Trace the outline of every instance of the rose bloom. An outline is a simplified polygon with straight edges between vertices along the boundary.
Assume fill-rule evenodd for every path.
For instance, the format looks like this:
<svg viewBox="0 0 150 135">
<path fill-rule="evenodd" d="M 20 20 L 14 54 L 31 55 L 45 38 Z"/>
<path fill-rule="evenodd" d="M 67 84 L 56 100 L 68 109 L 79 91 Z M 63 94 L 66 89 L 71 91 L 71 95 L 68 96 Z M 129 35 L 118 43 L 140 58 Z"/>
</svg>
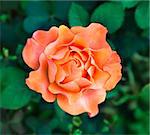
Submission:
<svg viewBox="0 0 150 135">
<path fill-rule="evenodd" d="M 44 100 L 48 102 L 53 102 L 56 100 L 61 109 L 68 113 L 72 115 L 78 115 L 82 113 L 87 112 L 91 118 L 99 112 L 98 105 L 104 101 L 106 97 L 106 92 L 114 88 L 118 82 L 121 78 L 121 61 L 119 55 L 114 51 L 110 47 L 106 40 L 107 29 L 100 24 L 96 23 L 92 23 L 87 27 L 76 26 L 70 29 L 66 26 L 62 25 L 58 28 L 54 26 L 47 31 L 42 30 L 38 30 L 34 32 L 32 38 L 29 38 L 23 50 L 23 58 L 27 65 L 35 71 L 30 72 L 29 76 L 26 80 L 26 84 L 27 84 L 29 88 L 41 94 Z"/>
</svg>

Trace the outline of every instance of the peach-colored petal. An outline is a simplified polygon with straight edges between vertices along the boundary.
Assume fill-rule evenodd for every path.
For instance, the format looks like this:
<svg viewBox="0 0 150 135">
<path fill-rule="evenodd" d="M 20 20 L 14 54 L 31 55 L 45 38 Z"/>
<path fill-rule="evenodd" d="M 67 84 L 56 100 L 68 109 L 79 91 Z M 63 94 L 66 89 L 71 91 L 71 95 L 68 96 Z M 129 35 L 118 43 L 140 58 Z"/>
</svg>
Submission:
<svg viewBox="0 0 150 135">
<path fill-rule="evenodd" d="M 65 44 L 71 42 L 71 41 L 74 37 L 74 35 L 70 29 L 64 25 L 61 25 L 59 28 L 59 35 L 58 40 L 61 44 Z"/>
<path fill-rule="evenodd" d="M 120 57 L 119 56 L 116 51 L 113 51 L 111 55 L 105 64 L 106 65 L 116 63 L 120 63 L 121 61 Z"/>
<path fill-rule="evenodd" d="M 24 48 L 22 53 L 23 57 L 24 60 L 27 65 L 33 69 L 37 69 L 39 66 L 39 57 L 41 53 L 42 53 L 44 49 L 38 42 L 31 38 L 29 39 L 28 39 L 26 44 Z"/>
<path fill-rule="evenodd" d="M 30 77 L 26 79 L 26 83 L 30 89 L 31 89 L 39 93 L 41 93 L 43 98 L 48 102 L 53 102 L 55 99 L 55 95 L 54 95 L 50 92 L 48 92 L 48 87 L 49 83 L 47 73 L 47 62 L 46 58 L 44 54 L 41 54 L 40 59 L 40 66 L 38 70 L 30 72 L 29 76 Z"/>
<path fill-rule="evenodd" d="M 107 44 L 106 43 L 106 37 L 107 29 L 103 26 L 101 24 L 95 23 L 91 23 L 84 31 L 76 35 L 75 38 L 78 38 L 75 40 L 78 44 L 79 42 L 81 47 L 82 44 L 83 47 L 87 47 L 88 45 L 88 47 L 93 49 L 95 50 L 99 49 L 110 46 Z"/>
<path fill-rule="evenodd" d="M 58 65 L 57 66 L 57 70 L 58 68 L 56 76 L 56 81 L 57 83 L 61 82 L 65 79 L 66 75 L 66 74 L 62 67 Z"/>
<path fill-rule="evenodd" d="M 95 69 L 95 67 L 94 66 L 90 66 L 87 71 L 90 76 L 92 77 L 94 73 Z"/>
<path fill-rule="evenodd" d="M 48 88 L 51 93 L 59 95 L 57 94 L 60 94 L 66 96 L 70 104 L 72 104 L 79 99 L 80 99 L 81 95 L 81 93 L 79 92 L 66 91 L 65 89 L 61 87 L 57 84 L 55 83 L 51 83 Z"/>
<path fill-rule="evenodd" d="M 96 69 L 93 75 L 93 78 L 96 85 L 94 86 L 97 88 L 103 88 L 106 82 L 110 77 L 109 73 L 106 72 L 101 70 Z"/>
<path fill-rule="evenodd" d="M 57 71 L 57 67 L 53 61 L 51 60 L 49 60 L 48 63 L 48 74 L 49 82 L 52 83 L 56 80 L 55 79 Z"/>
<path fill-rule="evenodd" d="M 110 77 L 105 84 L 105 86 L 103 86 L 107 89 L 105 90 L 109 90 L 113 89 L 120 80 L 122 75 L 121 74 L 121 68 L 122 68 L 120 63 L 115 63 L 117 64 L 110 64 L 106 66 L 102 67 L 104 68 L 102 69 L 110 74 Z"/>
<path fill-rule="evenodd" d="M 47 57 L 51 56 L 56 53 L 56 51 L 60 49 L 61 47 L 65 46 L 69 46 L 70 42 L 73 40 L 74 36 L 74 35 L 71 30 L 67 27 L 63 25 L 62 24 L 59 28 L 58 33 L 58 37 L 56 41 L 52 43 L 51 43 L 45 48 L 44 53 L 45 53 Z"/>
<path fill-rule="evenodd" d="M 81 48 L 81 49 L 89 47 L 87 42 L 86 39 L 78 34 L 76 35 L 75 36 L 71 44 L 71 46 L 75 46 Z"/>
<path fill-rule="evenodd" d="M 67 91 L 74 92 L 79 92 L 80 91 L 80 87 L 79 86 L 75 81 L 70 81 L 72 82 L 68 82 L 63 84 L 60 84 L 58 85 Z"/>
<path fill-rule="evenodd" d="M 77 34 L 85 31 L 86 28 L 81 26 L 75 26 L 71 28 L 71 31 L 75 34 Z"/>
<path fill-rule="evenodd" d="M 102 69 L 103 65 L 107 62 L 108 58 L 110 58 L 110 57 L 112 53 L 111 49 L 109 48 L 103 48 L 97 51 L 93 51 L 93 56 L 94 60 L 98 67 Z"/>
<path fill-rule="evenodd" d="M 87 53 L 86 53 L 77 47 L 73 46 L 70 46 L 71 52 L 76 52 L 78 55 L 79 53 L 79 55 L 81 58 L 81 60 L 85 61 L 89 58 L 88 57 Z"/>
<path fill-rule="evenodd" d="M 68 101 L 67 97 L 63 96 L 65 95 L 58 94 L 57 97 L 57 101 L 59 106 L 66 112 L 72 115 L 78 115 L 85 112 L 88 112 L 90 116 L 91 117 L 95 116 L 98 112 L 98 104 L 104 101 L 105 99 L 106 94 L 105 90 L 95 90 L 89 89 L 91 90 L 87 90 L 84 92 L 83 93 L 82 97 L 81 97 L 77 100 L 71 104 Z"/>
<path fill-rule="evenodd" d="M 61 65 L 62 63 L 62 65 L 69 61 L 70 53 L 70 51 L 68 51 L 63 58 L 55 61 L 56 64 Z"/>
<path fill-rule="evenodd" d="M 76 66 L 75 61 L 71 61 L 67 63 L 62 66 L 67 76 L 64 81 L 64 83 L 67 82 L 72 81 L 76 79 L 81 77 L 82 75 L 82 70 Z"/>
<path fill-rule="evenodd" d="M 39 30 L 38 30 L 33 33 L 33 37 L 41 46 L 45 47 L 50 43 L 56 40 L 58 36 L 58 28 L 56 27 L 52 27 L 49 31 Z"/>
<path fill-rule="evenodd" d="M 55 54 L 51 56 L 52 58 L 58 60 L 63 58 L 69 50 L 68 47 L 63 47 L 57 51 L 56 52 Z"/>
<path fill-rule="evenodd" d="M 89 57 L 86 62 L 84 66 L 84 67 L 86 71 L 90 66 L 91 62 L 91 58 Z"/>
<path fill-rule="evenodd" d="M 92 83 L 87 79 L 82 77 L 80 78 L 75 80 L 75 81 L 79 86 L 81 89 L 85 87 L 87 87 L 91 85 Z"/>
</svg>

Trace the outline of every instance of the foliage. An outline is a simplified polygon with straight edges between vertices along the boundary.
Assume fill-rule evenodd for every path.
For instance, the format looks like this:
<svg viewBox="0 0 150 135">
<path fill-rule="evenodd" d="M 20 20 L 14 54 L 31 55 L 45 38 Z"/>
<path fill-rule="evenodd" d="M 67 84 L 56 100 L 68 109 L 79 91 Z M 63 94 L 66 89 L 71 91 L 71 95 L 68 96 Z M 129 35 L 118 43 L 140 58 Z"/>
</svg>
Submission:
<svg viewBox="0 0 150 135">
<path fill-rule="evenodd" d="M 120 1 L 114 1 L 110 0 L 108 1 L 29 1 L 0 1 L 1 6 L 0 11 L 1 48 L 0 55 L 0 109 L 1 113 L 0 126 L 0 133 L 5 134 L 34 134 L 39 135 L 62 134 L 78 135 L 87 134 L 124 134 L 149 135 L 149 92 L 150 88 L 149 79 L 149 14 L 149 2 L 147 1 L 124 0 Z M 40 29 L 48 30 L 53 25 L 59 26 L 60 24 L 64 24 L 68 26 L 75 26 L 77 25 L 86 26 L 92 22 L 99 22 L 108 28 L 108 32 L 107 39 L 113 49 L 115 49 L 121 56 L 123 68 L 122 71 L 123 75 L 122 79 L 116 87 L 111 91 L 107 93 L 106 101 L 100 105 L 100 112 L 95 118 L 89 118 L 86 113 L 78 116 L 71 116 L 60 109 L 57 105 L 57 103 L 51 104 L 44 101 L 41 97 L 41 95 L 29 90 L 25 84 L 25 79 L 31 69 L 23 62 L 21 53 L 26 41 L 32 34 L 35 30 Z"/>
</svg>

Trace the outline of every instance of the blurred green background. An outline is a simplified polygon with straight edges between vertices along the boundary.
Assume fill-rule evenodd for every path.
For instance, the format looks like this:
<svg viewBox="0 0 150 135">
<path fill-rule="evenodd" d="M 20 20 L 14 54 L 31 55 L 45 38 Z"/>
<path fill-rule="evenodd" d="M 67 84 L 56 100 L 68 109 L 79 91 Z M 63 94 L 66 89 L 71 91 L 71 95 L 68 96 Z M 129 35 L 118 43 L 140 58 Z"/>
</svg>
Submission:
<svg viewBox="0 0 150 135">
<path fill-rule="evenodd" d="M 70 135 L 79 135 L 83 134 L 96 135 L 123 135 L 127 134 L 134 135 L 149 135 L 149 89 L 150 91 L 149 77 L 149 1 L 134 1 L 130 0 L 114 1 L 109 0 L 110 1 L 31 1 L 0 1 L 0 39 L 1 43 L 0 52 L 0 115 L 0 134 L 7 135 L 24 135 L 22 134 L 39 135 L 61 134 Z M 123 75 L 122 79 L 113 91 L 107 93 L 106 101 L 100 105 L 100 112 L 95 118 L 89 118 L 86 113 L 78 116 L 71 116 L 60 109 L 56 103 L 52 104 L 47 103 L 42 99 L 40 95 L 28 89 L 24 81 L 31 69 L 23 62 L 21 53 L 27 39 L 27 38 L 31 37 L 33 32 L 38 29 L 42 29 L 47 30 L 54 25 L 58 26 L 64 24 L 70 27 L 78 25 L 83 26 L 88 26 L 92 22 L 99 22 L 108 28 L 107 40 L 113 49 L 117 51 L 121 56 L 123 69 L 122 70 Z"/>
</svg>

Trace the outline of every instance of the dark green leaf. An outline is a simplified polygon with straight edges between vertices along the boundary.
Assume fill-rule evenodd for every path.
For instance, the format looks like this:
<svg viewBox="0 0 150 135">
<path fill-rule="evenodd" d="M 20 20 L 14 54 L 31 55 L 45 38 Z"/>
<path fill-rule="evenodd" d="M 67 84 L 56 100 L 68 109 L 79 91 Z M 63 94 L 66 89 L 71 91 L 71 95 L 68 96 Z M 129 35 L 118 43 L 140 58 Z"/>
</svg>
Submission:
<svg viewBox="0 0 150 135">
<path fill-rule="evenodd" d="M 102 129 L 102 132 L 108 132 L 109 131 L 109 127 L 108 126 L 104 126 Z"/>
<path fill-rule="evenodd" d="M 137 5 L 138 1 L 132 0 L 121 0 L 122 4 L 124 8 L 131 8 Z"/>
<path fill-rule="evenodd" d="M 14 109 L 18 109 L 24 106 L 30 101 L 32 93 L 29 90 L 25 85 L 25 73 L 21 70 L 15 67 L 4 67 L 0 69 L 0 80 L 1 84 L 0 105 L 1 108 Z"/>
<path fill-rule="evenodd" d="M 69 8 L 72 2 L 73 1 L 64 1 L 66 2 L 62 1 L 55 1 L 54 4 L 54 8 L 53 12 L 54 16 L 55 16 L 61 20 L 65 21 L 66 19 L 67 21 L 68 15 Z"/>
<path fill-rule="evenodd" d="M 73 134 L 74 135 L 82 135 L 82 131 L 78 129 L 76 129 Z"/>
<path fill-rule="evenodd" d="M 139 4 L 136 9 L 135 14 L 135 19 L 137 24 L 141 29 L 145 29 L 149 27 L 149 3 L 147 2 L 143 2 Z"/>
<path fill-rule="evenodd" d="M 81 119 L 79 118 L 81 117 L 73 117 L 73 120 L 72 121 L 75 126 L 79 127 L 82 123 Z"/>
<path fill-rule="evenodd" d="M 106 3 L 102 4 L 95 9 L 91 17 L 91 21 L 93 22 L 97 22 L 101 23 L 108 28 L 108 29 L 110 33 L 114 33 L 116 31 L 122 26 L 124 19 L 124 12 L 123 8 L 121 4 L 117 2 L 108 2 L 110 3 Z"/>
<path fill-rule="evenodd" d="M 48 15 L 44 15 L 42 16 L 29 16 L 25 19 L 23 24 L 24 28 L 25 31 L 29 33 L 31 33 L 40 28 L 43 26 L 44 26 L 44 25 L 48 20 L 50 17 Z"/>
<path fill-rule="evenodd" d="M 144 86 L 141 91 L 140 96 L 141 97 L 139 97 L 142 102 L 148 105 L 149 103 L 149 98 L 150 88 L 150 84 L 148 84 Z"/>
<path fill-rule="evenodd" d="M 69 22 L 70 26 L 86 26 L 89 22 L 89 15 L 87 11 L 81 6 L 75 3 L 72 3 L 72 4 L 69 11 Z"/>
<path fill-rule="evenodd" d="M 21 1 L 21 6 L 24 11 L 25 11 L 26 15 L 31 16 L 39 16 L 46 15 L 50 12 L 48 11 L 51 10 L 51 3 L 47 1 Z"/>
</svg>

